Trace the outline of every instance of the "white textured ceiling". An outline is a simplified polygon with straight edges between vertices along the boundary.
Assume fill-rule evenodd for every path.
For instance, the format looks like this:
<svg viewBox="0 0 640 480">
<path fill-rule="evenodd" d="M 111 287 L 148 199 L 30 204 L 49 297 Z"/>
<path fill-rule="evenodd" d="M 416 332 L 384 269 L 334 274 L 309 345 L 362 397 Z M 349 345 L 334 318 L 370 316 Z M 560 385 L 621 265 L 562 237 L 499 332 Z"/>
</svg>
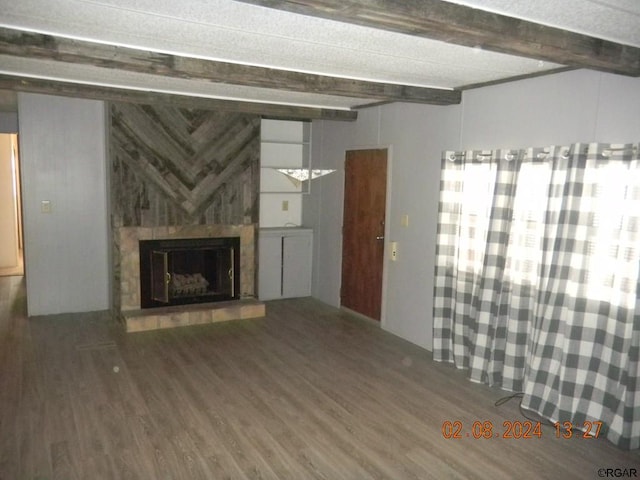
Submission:
<svg viewBox="0 0 640 480">
<path fill-rule="evenodd" d="M 563 29 L 599 38 L 633 46 L 640 47 L 640 0 L 500 0 L 447 0 L 451 3 L 455 3 Z"/>
<path fill-rule="evenodd" d="M 448 44 L 412 36 L 273 10 L 228 0 L 55 0 L 0 0 L 0 26 L 193 57 L 373 81 L 448 89 L 470 84 L 482 83 L 556 68 L 560 65 Z M 39 60 L 0 57 L 0 73 L 187 94 L 196 96 L 344 109 L 363 104 L 368 100 L 304 93 L 296 93 L 125 73 L 88 66 L 82 67 Z M 455 2 L 621 42 L 640 46 L 640 0 L 542 0 L 530 1 L 480 0 L 462 1 Z"/>
</svg>

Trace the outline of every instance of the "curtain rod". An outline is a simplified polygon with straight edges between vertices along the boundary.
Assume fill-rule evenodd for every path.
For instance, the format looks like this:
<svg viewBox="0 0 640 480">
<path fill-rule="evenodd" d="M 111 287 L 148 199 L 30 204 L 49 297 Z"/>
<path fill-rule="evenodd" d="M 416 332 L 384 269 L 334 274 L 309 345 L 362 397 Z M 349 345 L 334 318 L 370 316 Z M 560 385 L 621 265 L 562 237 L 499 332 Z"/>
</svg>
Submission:
<svg viewBox="0 0 640 480">
<path fill-rule="evenodd" d="M 633 144 L 629 146 L 615 147 L 611 147 L 603 149 L 600 156 L 607 158 L 614 152 L 631 150 L 633 152 L 637 152 L 639 145 Z M 455 151 L 450 153 L 447 157 L 449 161 L 456 161 L 457 158 L 465 158 L 467 154 L 467 151 Z M 520 150 L 529 150 L 527 149 L 509 149 L 507 153 L 505 153 L 505 159 L 509 161 L 513 160 Z M 535 156 L 539 159 L 544 159 L 551 153 L 549 147 L 544 147 L 543 150 Z M 561 158 L 568 159 L 575 144 L 569 147 L 565 147 L 564 151 L 561 155 Z M 492 157 L 494 153 L 477 152 L 473 158 L 481 158 Z M 583 146 L 584 154 L 588 153 L 589 146 L 588 144 Z"/>
</svg>

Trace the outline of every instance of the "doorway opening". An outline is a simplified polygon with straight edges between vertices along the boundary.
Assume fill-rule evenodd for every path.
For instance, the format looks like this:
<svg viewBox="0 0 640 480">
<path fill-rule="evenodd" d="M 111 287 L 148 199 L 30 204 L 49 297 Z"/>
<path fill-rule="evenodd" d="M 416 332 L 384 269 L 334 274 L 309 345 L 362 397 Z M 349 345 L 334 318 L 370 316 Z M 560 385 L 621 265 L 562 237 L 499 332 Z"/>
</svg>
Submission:
<svg viewBox="0 0 640 480">
<path fill-rule="evenodd" d="M 21 196 L 20 179 L 20 171 L 18 141 L 18 134 L 13 133 L 9 134 L 0 134 L 0 276 L 24 276 L 24 263 Z"/>
</svg>

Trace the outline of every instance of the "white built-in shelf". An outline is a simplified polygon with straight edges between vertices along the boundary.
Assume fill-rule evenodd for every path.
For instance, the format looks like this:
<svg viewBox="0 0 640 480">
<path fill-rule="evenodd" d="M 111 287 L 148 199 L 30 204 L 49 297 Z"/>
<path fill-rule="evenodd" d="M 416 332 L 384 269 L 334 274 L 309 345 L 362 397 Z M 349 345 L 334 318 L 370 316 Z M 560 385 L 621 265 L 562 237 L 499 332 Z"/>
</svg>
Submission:
<svg viewBox="0 0 640 480">
<path fill-rule="evenodd" d="M 279 171 L 279 169 L 306 169 L 310 174 L 311 164 L 310 158 L 311 146 L 311 122 L 274 120 L 263 119 L 261 123 L 260 180 L 260 227 L 281 227 L 291 225 L 300 225 L 302 217 L 302 194 L 309 193 L 309 187 L 310 181 L 298 181 Z"/>
<path fill-rule="evenodd" d="M 261 193 L 289 194 L 294 193 L 309 193 L 309 181 L 299 182 L 282 173 L 277 169 L 310 169 L 310 123 L 297 121 L 263 120 L 261 126 Z"/>
</svg>

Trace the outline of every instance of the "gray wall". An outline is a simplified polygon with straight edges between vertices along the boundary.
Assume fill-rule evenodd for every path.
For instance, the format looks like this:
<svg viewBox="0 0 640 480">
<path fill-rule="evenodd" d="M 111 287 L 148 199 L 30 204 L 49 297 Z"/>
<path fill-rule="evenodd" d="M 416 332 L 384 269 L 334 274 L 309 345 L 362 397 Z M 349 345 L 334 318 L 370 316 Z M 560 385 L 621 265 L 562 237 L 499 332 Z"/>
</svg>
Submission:
<svg viewBox="0 0 640 480">
<path fill-rule="evenodd" d="M 332 305 L 339 306 L 344 151 L 353 148 L 385 146 L 390 148 L 390 185 L 387 218 L 387 240 L 399 242 L 397 262 L 385 261 L 385 289 L 383 295 L 383 328 L 428 349 L 432 347 L 432 295 L 441 151 L 447 149 L 543 146 L 557 143 L 588 142 L 640 142 L 640 80 L 588 71 L 573 71 L 466 91 L 461 105 L 442 107 L 407 104 L 394 104 L 359 110 L 359 120 L 353 124 L 320 120 L 312 125 L 313 165 L 317 168 L 338 168 L 338 172 L 313 182 L 311 192 L 304 204 L 304 224 L 315 229 L 313 295 Z M 402 227 L 399 222 L 403 214 L 409 215 L 409 227 Z"/>
<path fill-rule="evenodd" d="M 18 133 L 18 116 L 17 112 L 0 112 L 0 133 Z"/>
<path fill-rule="evenodd" d="M 105 140 L 105 114 L 103 102 L 21 93 L 18 98 L 23 202 L 23 214 L 28 311 L 29 316 L 83 311 L 104 310 L 109 309 L 109 282 L 107 186 Z M 51 213 L 41 213 L 41 203 L 44 199 L 51 202 Z"/>
</svg>

